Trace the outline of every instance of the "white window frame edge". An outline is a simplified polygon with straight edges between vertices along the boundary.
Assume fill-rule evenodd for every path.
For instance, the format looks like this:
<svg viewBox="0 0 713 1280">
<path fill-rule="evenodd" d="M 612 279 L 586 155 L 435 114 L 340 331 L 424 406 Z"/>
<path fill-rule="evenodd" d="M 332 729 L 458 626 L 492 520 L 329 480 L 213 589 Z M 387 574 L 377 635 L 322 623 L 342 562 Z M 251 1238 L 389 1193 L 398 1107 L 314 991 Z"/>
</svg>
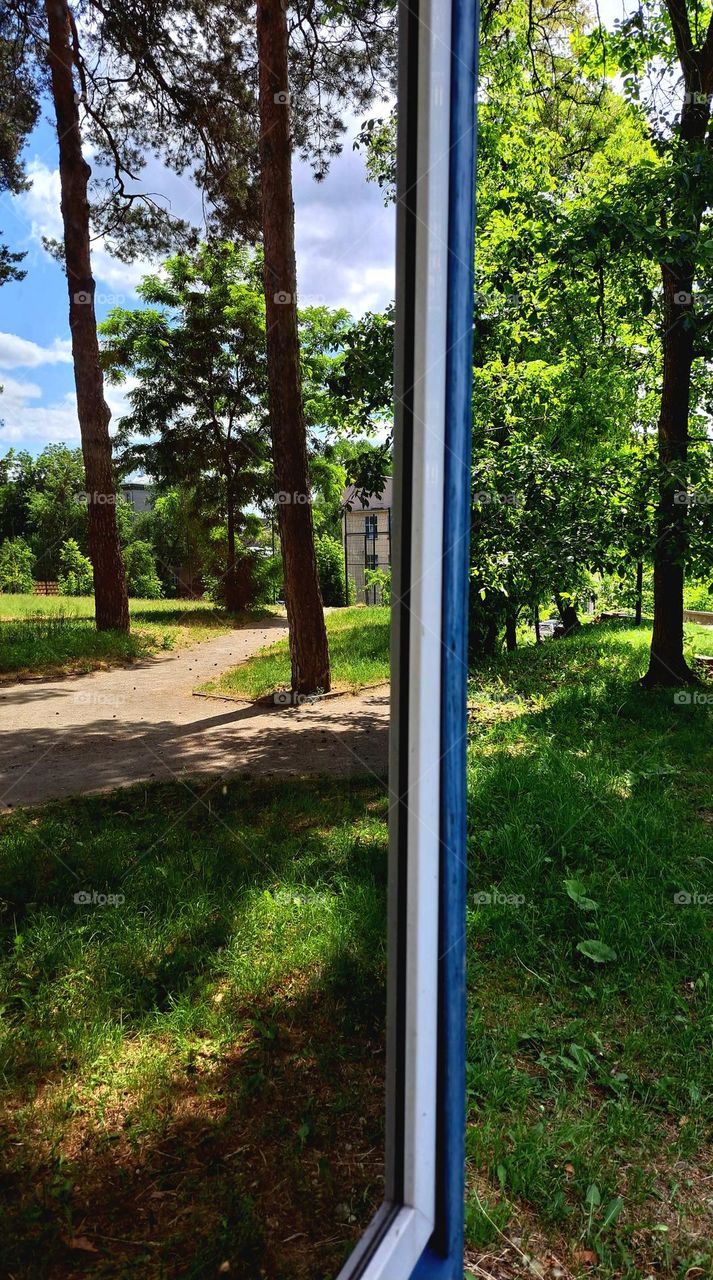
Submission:
<svg viewBox="0 0 713 1280">
<path fill-rule="evenodd" d="M 451 0 L 418 0 L 418 62 L 416 232 L 414 307 L 413 467 L 411 493 L 395 495 L 396 526 L 406 515 L 411 521 L 409 664 L 407 827 L 408 845 L 405 980 L 406 994 L 403 1080 L 389 1080 L 389 1107 L 404 1105 L 402 1202 L 387 1199 L 339 1274 L 338 1280 L 392 1280 L 410 1275 L 427 1245 L 435 1226 L 438 1020 L 439 916 L 440 701 L 442 624 L 442 569 L 447 331 L 450 144 Z M 398 671 L 392 668 L 392 735 L 390 789 L 398 785 L 399 718 Z M 397 263 L 397 329 L 404 296 L 403 262 Z M 412 7 L 410 0 L 401 0 L 401 20 Z M 387 1151 L 387 1163 L 393 1164 L 393 1152 Z M 406 40 L 400 34 L 402 59 Z M 393 1053 L 393 1028 L 388 1033 Z M 394 1095 L 402 1087 L 403 1101 Z"/>
</svg>

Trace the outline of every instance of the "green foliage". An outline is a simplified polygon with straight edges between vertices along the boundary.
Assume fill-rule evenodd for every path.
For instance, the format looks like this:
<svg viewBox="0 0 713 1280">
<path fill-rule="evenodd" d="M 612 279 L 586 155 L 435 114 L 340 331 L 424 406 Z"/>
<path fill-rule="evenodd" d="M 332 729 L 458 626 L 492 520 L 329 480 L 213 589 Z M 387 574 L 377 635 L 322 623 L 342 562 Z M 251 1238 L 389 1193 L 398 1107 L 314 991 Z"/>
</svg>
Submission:
<svg viewBox="0 0 713 1280">
<path fill-rule="evenodd" d="M 149 542 L 138 540 L 131 543 L 124 548 L 123 553 L 128 592 L 132 596 L 144 599 L 156 599 L 161 597 L 163 593 L 161 581 L 158 575 L 153 548 Z"/>
<path fill-rule="evenodd" d="M 35 558 L 32 549 L 24 538 L 19 537 L 9 538 L 0 544 L 0 591 L 11 593 L 26 593 L 33 591 L 34 567 Z"/>
<path fill-rule="evenodd" d="M 344 556 L 344 550 L 341 542 L 327 534 L 315 537 L 315 552 L 322 599 L 325 606 L 343 606 L 347 603 Z"/>
<path fill-rule="evenodd" d="M 224 560 L 217 573 L 207 564 L 206 573 L 224 581 L 233 545 L 247 527 L 247 505 L 268 499 L 272 487 L 267 424 L 264 408 L 266 381 L 264 301 L 258 261 L 250 253 L 226 241 L 201 245 L 193 254 L 181 253 L 165 262 L 161 276 L 146 276 L 137 290 L 145 306 L 135 312 L 116 307 L 99 328 L 103 337 L 102 360 L 110 381 L 121 384 L 130 374 L 139 384 L 127 396 L 132 409 L 119 422 L 118 443 L 124 465 L 153 475 L 165 487 L 191 496 L 181 515 L 182 528 L 170 537 L 185 548 L 189 540 L 187 523 L 200 514 L 205 538 L 227 526 L 232 531 L 224 543 Z M 167 506 L 158 516 L 166 533 Z"/>
<path fill-rule="evenodd" d="M 367 591 L 375 591 L 378 603 L 384 605 L 391 605 L 391 595 L 392 575 L 391 568 L 380 567 L 374 570 L 365 569 L 365 586 Z"/>
<path fill-rule="evenodd" d="M 68 539 L 61 546 L 59 557 L 59 572 L 57 580 L 59 594 L 70 596 L 85 596 L 91 594 L 93 587 L 93 572 L 90 560 L 82 554 L 78 545 L 74 539 Z"/>
</svg>

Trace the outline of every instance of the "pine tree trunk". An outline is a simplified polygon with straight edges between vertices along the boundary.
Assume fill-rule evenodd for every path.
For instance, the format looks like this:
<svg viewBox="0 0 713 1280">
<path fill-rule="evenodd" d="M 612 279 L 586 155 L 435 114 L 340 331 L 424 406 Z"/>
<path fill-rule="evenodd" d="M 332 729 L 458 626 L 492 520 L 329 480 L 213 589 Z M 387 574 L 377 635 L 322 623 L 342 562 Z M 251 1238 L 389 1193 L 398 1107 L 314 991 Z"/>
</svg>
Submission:
<svg viewBox="0 0 713 1280">
<path fill-rule="evenodd" d="M 45 0 L 49 45 L 49 63 L 59 145 L 60 182 L 66 270 L 69 295 L 69 315 L 77 404 L 87 493 L 89 554 L 93 568 L 96 622 L 98 630 L 129 630 L 128 598 L 116 518 L 116 497 L 109 430 L 110 412 L 104 398 L 94 306 L 95 283 L 91 273 L 88 182 L 91 171 L 82 154 L 78 103 L 74 87 L 71 14 L 66 0 Z"/>
<path fill-rule="evenodd" d="M 635 624 L 637 627 L 641 625 L 642 617 L 643 585 L 643 562 L 639 560 L 636 566 L 635 610 Z"/>
<path fill-rule="evenodd" d="M 286 14 L 280 0 L 257 0 L 257 37 L 259 66 L 260 153 L 269 400 L 275 484 L 278 495 L 280 532 L 292 670 L 292 687 L 295 692 L 312 693 L 331 688 L 328 647 L 314 548 L 314 534 L 308 475 L 306 432 L 302 396 L 296 300 L 296 276 L 288 60 L 288 38 Z"/>
<path fill-rule="evenodd" d="M 686 322 L 693 290 L 693 269 L 689 266 L 663 264 L 662 269 L 664 296 L 664 368 L 658 435 L 660 479 L 657 519 L 657 539 L 654 550 L 654 622 L 648 671 L 641 682 L 644 687 L 673 686 L 694 682 L 695 678 L 685 660 L 683 648 L 683 599 L 684 569 L 687 546 L 685 498 L 690 389 L 693 358 L 693 328 Z"/>
</svg>

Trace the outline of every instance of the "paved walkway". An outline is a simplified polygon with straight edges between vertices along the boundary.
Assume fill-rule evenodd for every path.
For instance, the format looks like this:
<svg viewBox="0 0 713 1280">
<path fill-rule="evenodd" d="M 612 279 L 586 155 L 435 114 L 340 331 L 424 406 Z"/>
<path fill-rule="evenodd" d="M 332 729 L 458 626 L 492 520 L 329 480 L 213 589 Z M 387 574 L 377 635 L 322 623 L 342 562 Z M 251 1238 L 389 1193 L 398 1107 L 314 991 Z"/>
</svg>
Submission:
<svg viewBox="0 0 713 1280">
<path fill-rule="evenodd" d="M 254 627 L 236 630 L 174 655 L 144 660 L 126 667 L 80 675 L 0 685 L 0 810 L 38 804 L 53 798 L 102 791 L 145 780 L 164 780 L 203 772 L 272 775 L 386 773 L 389 706 L 388 686 L 287 709 L 192 696 L 193 689 L 286 633 L 284 620 L 277 618 Z"/>
</svg>

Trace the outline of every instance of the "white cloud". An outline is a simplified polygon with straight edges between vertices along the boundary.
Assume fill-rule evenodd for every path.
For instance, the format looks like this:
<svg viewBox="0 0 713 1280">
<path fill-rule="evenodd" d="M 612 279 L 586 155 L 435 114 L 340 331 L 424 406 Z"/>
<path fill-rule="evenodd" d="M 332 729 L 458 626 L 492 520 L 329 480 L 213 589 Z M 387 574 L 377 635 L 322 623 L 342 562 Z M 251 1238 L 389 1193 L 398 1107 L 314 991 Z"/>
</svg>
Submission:
<svg viewBox="0 0 713 1280">
<path fill-rule="evenodd" d="M 384 207 L 382 190 L 367 181 L 362 155 L 354 152 L 347 136 L 344 152 L 333 163 L 325 180 L 316 185 L 308 166 L 296 164 L 294 176 L 297 244 L 298 297 L 303 306 L 320 302 L 333 307 L 346 307 L 355 315 L 385 307 L 394 297 L 395 215 L 393 206 Z"/>
<path fill-rule="evenodd" d="M 59 170 L 50 168 L 41 158 L 36 157 L 27 164 L 27 175 L 31 185 L 27 191 L 15 197 L 13 204 L 16 214 L 25 222 L 31 242 L 40 247 L 43 237 L 61 241 L 63 232 L 60 208 L 60 187 Z M 92 265 L 96 280 L 110 287 L 110 296 L 102 298 L 102 290 L 97 290 L 97 300 L 119 305 L 135 298 L 135 287 L 152 266 L 147 260 L 141 259 L 129 264 L 119 262 L 106 251 L 102 238 L 92 242 Z"/>
<path fill-rule="evenodd" d="M 3 377 L 0 400 L 0 450 L 15 447 L 40 448 L 49 443 L 64 442 L 76 446 L 80 441 L 75 392 L 68 392 L 47 405 L 33 403 L 42 397 L 42 389 L 34 383 L 17 381 Z M 134 384 L 131 379 L 120 387 L 105 387 L 105 396 L 112 413 L 110 431 L 115 429 L 120 417 L 128 411 L 127 395 Z"/>
<path fill-rule="evenodd" d="M 71 340 L 55 339 L 51 346 L 43 347 L 36 343 L 13 334 L 0 332 L 0 369 L 33 368 L 49 364 L 64 363 L 71 363 Z"/>
</svg>

